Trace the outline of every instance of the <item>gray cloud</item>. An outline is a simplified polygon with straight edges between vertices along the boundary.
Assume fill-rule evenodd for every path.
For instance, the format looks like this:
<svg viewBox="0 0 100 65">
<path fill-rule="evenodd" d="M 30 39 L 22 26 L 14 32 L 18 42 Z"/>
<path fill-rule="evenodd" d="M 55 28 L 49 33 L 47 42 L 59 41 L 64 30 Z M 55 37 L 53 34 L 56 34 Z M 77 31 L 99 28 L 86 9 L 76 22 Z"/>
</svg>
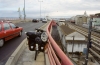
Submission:
<svg viewBox="0 0 100 65">
<path fill-rule="evenodd" d="M 0 5 L 1 4 L 0 8 L 12 7 L 18 3 L 20 2 L 17 0 L 1 0 L 1 1 Z"/>
<path fill-rule="evenodd" d="M 100 11 L 100 3 L 99 5 L 100 1 L 100 0 L 74 0 L 76 1 L 72 0 L 43 0 L 43 2 L 41 2 L 41 10 L 42 16 L 46 15 L 50 14 L 49 15 L 54 13 L 55 11 L 56 15 L 58 11 L 62 17 L 63 16 L 66 16 L 68 14 L 69 15 L 71 15 L 74 16 L 71 14 L 75 12 L 75 14 L 79 14 L 79 12 L 82 14 L 84 14 L 80 12 L 85 11 L 87 11 L 95 13 L 95 11 Z M 0 18 L 3 14 L 3 16 L 16 16 L 16 17 L 18 16 L 18 12 L 17 12 L 19 7 L 20 7 L 22 15 L 23 15 L 23 12 L 22 12 L 24 4 L 24 2 L 23 4 L 24 0 L 0 0 L 0 12 L 3 12 L 1 13 L 0 14 Z M 26 2 L 26 12 L 27 16 L 30 16 L 28 17 L 33 16 L 38 16 L 39 18 L 40 14 L 40 2 L 37 1 L 39 0 L 25 0 Z M 60 13 L 64 13 L 64 11 L 66 13 L 65 15 Z M 67 14 L 66 12 L 68 12 Z M 54 15 L 55 17 L 55 14 Z"/>
<path fill-rule="evenodd" d="M 100 0 L 82 0 L 82 2 L 88 2 L 92 4 L 95 3 L 100 3 Z"/>
<path fill-rule="evenodd" d="M 1 12 L 3 13 L 0 13 L 0 17 L 14 17 L 18 16 L 18 12 L 17 11 L 13 11 L 7 10 L 9 11 L 0 11 Z"/>
</svg>

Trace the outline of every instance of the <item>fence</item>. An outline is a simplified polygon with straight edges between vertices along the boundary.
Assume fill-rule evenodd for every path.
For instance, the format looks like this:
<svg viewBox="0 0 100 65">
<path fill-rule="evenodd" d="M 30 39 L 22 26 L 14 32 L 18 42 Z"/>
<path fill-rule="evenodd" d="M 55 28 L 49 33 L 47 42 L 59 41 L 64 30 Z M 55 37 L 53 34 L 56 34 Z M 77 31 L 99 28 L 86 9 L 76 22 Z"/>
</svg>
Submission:
<svg viewBox="0 0 100 65">
<path fill-rule="evenodd" d="M 49 58 L 50 64 L 51 65 L 73 65 L 73 64 L 70 60 L 64 53 L 53 39 L 50 32 L 51 32 L 52 28 L 52 25 L 56 25 L 56 23 L 52 20 L 50 24 L 48 25 L 46 30 L 48 35 L 49 41 L 48 39 L 49 44 L 48 45 L 48 50 L 47 48 L 48 52 L 47 53 Z"/>
</svg>

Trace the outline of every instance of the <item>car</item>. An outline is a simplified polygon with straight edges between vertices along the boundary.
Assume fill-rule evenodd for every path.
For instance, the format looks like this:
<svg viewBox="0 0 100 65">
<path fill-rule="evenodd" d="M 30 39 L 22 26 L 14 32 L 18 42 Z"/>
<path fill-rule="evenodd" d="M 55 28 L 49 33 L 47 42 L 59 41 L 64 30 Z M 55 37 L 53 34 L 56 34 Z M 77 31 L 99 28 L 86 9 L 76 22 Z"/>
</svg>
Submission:
<svg viewBox="0 0 100 65">
<path fill-rule="evenodd" d="M 32 22 L 39 22 L 39 20 L 37 19 L 33 19 Z"/>
<path fill-rule="evenodd" d="M 43 19 L 42 21 L 43 23 L 47 23 L 47 19 Z"/>
<path fill-rule="evenodd" d="M 67 20 L 63 19 L 60 19 L 58 23 L 59 26 L 64 25 L 65 25 L 65 21 Z"/>
<path fill-rule="evenodd" d="M 15 37 L 19 36 L 19 38 L 22 34 L 23 28 L 21 27 L 19 27 L 12 23 L 7 21 L 0 21 L 0 46 L 1 48 L 4 44 L 6 40 L 7 41 Z"/>
<path fill-rule="evenodd" d="M 65 19 L 60 19 L 59 22 L 65 22 Z"/>
</svg>

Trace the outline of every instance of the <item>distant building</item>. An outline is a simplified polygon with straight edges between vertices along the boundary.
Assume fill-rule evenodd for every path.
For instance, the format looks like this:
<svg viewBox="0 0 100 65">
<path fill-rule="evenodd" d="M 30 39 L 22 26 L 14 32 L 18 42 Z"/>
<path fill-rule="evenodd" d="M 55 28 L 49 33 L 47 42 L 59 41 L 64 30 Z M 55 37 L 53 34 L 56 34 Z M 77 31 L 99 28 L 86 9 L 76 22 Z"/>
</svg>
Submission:
<svg viewBox="0 0 100 65">
<path fill-rule="evenodd" d="M 97 13 L 95 14 L 96 18 L 100 18 L 100 13 Z"/>
<path fill-rule="evenodd" d="M 70 18 L 70 22 L 74 23 L 78 25 L 83 25 L 85 22 L 85 24 L 89 24 L 89 21 L 91 17 L 93 20 L 92 25 L 93 27 L 98 26 L 100 26 L 100 13 L 92 14 L 89 16 L 87 15 L 86 10 L 83 15 L 77 15 Z"/>
<path fill-rule="evenodd" d="M 95 13 L 97 14 L 91 14 L 87 20 L 87 22 L 88 24 L 91 17 L 93 19 L 92 26 L 92 27 L 99 26 L 100 26 L 100 13 Z"/>
<path fill-rule="evenodd" d="M 83 15 L 77 15 L 72 17 L 70 22 L 73 22 L 78 25 L 82 25 L 83 23 L 87 23 L 87 20 L 88 16 L 86 12 L 86 10 Z"/>
<path fill-rule="evenodd" d="M 75 24 L 79 25 L 83 25 L 82 24 L 87 22 L 87 16 L 81 15 L 76 15 L 75 18 Z"/>
</svg>

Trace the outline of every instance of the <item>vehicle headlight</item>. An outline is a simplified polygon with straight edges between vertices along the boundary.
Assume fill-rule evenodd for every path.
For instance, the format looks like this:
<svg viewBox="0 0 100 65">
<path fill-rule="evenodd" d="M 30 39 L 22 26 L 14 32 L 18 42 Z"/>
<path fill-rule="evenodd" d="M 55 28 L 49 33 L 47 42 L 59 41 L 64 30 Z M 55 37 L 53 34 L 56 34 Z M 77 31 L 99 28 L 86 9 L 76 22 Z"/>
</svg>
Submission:
<svg viewBox="0 0 100 65">
<path fill-rule="evenodd" d="M 44 42 L 46 42 L 48 38 L 48 37 L 46 33 L 47 32 L 43 32 L 41 35 L 41 40 Z"/>
</svg>

